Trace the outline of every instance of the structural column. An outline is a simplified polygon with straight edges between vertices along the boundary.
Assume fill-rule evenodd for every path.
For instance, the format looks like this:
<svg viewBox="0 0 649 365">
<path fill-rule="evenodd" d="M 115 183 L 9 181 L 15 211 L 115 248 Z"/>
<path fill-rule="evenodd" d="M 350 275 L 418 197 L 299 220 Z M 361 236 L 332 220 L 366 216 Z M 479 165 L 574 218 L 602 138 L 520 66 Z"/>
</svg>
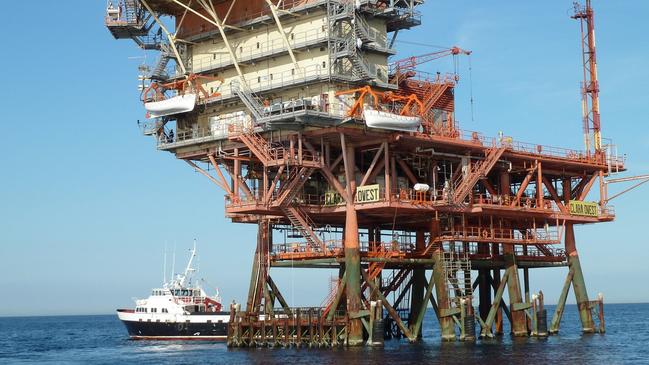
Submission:
<svg viewBox="0 0 649 365">
<path fill-rule="evenodd" d="M 268 274 L 267 260 L 270 244 L 270 225 L 268 220 L 260 220 L 258 226 L 257 245 L 253 261 L 251 277 L 247 302 L 246 310 L 248 314 L 257 315 L 260 311 L 262 298 L 266 297 L 266 282 Z M 266 304 L 272 306 L 272 302 Z"/>
<path fill-rule="evenodd" d="M 513 247 L 509 245 L 505 245 L 505 264 L 508 271 L 507 282 L 508 294 L 510 303 L 511 321 L 511 330 L 514 336 L 527 336 L 527 324 L 525 312 L 520 308 L 523 304 L 517 266 L 513 251 Z"/>
<path fill-rule="evenodd" d="M 582 325 L 582 331 L 585 333 L 591 333 L 595 332 L 595 329 L 591 311 L 587 292 L 578 254 L 576 248 L 574 229 L 573 224 L 566 224 L 565 229 L 565 246 L 569 267 L 572 274 L 572 279 L 573 287 Z"/>
<path fill-rule="evenodd" d="M 347 278 L 346 288 L 347 304 L 347 312 L 349 317 L 348 340 L 348 345 L 353 346 L 357 346 L 363 344 L 363 328 L 359 313 L 361 309 L 360 248 L 357 215 L 354 204 L 353 193 L 355 189 L 354 170 L 355 163 L 354 158 L 354 150 L 352 146 L 345 146 L 345 137 L 341 133 L 341 142 L 346 175 L 346 213 L 344 233 L 344 241 L 345 263 Z"/>
<path fill-rule="evenodd" d="M 454 341 L 456 338 L 454 323 L 452 316 L 450 313 L 450 304 L 448 294 L 448 283 L 444 274 L 442 255 L 443 255 L 443 247 L 439 244 L 437 244 L 433 251 L 433 260 L 434 264 L 433 271 L 433 279 L 435 287 L 438 307 L 438 313 L 442 339 L 444 341 Z M 431 239 L 431 244 L 440 233 L 439 220 L 433 219 L 431 225 L 431 229 L 430 233 Z"/>
<path fill-rule="evenodd" d="M 408 324 L 411 331 L 415 331 L 415 324 L 422 306 L 426 285 L 425 268 L 418 268 L 413 270 L 413 282 L 411 290 L 410 311 L 409 322 Z M 425 236 L 423 231 L 416 231 L 416 252 L 422 252 L 425 250 Z M 419 338 L 422 338 L 421 326 L 419 326 L 417 334 L 412 333 Z"/>
<path fill-rule="evenodd" d="M 492 303 L 490 275 L 490 269 L 480 269 L 478 279 L 479 301 L 479 315 L 483 320 L 486 319 L 491 308 Z M 483 254 L 490 255 L 490 243 L 482 244 L 478 243 L 478 253 Z"/>
</svg>

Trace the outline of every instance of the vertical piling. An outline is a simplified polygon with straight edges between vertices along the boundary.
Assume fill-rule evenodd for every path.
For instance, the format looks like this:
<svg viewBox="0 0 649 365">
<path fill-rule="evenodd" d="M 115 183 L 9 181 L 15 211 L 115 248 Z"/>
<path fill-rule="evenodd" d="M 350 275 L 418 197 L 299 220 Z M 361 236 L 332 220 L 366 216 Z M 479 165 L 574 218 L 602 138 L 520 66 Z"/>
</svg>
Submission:
<svg viewBox="0 0 649 365">
<path fill-rule="evenodd" d="M 583 333 L 591 333 L 595 332 L 595 328 L 587 292 L 578 254 L 575 241 L 574 228 L 573 224 L 566 224 L 565 231 L 565 247 L 568 260 L 568 264 L 570 269 L 573 274 L 572 279 L 573 287 L 581 321 Z"/>
<path fill-rule="evenodd" d="M 425 269 L 423 268 L 417 268 L 413 270 L 413 282 L 411 290 L 410 311 L 410 315 L 408 325 L 411 331 L 416 330 L 416 321 L 419 316 L 421 307 L 424 300 L 424 293 L 426 284 Z M 425 250 L 425 237 L 423 231 L 416 231 L 416 251 L 419 252 Z M 421 326 L 419 326 L 417 333 L 412 333 L 418 337 L 416 338 L 421 338 L 422 336 Z"/>
<path fill-rule="evenodd" d="M 341 141 L 346 177 L 346 190 L 347 194 L 344 237 L 345 264 L 347 276 L 346 290 L 347 302 L 347 312 L 350 317 L 348 329 L 348 346 L 360 346 L 363 342 L 363 327 L 360 317 L 357 315 L 361 309 L 360 251 L 359 238 L 357 215 L 353 199 L 355 187 L 354 168 L 355 164 L 354 157 L 354 147 L 345 145 L 345 136 L 341 134 Z"/>
<path fill-rule="evenodd" d="M 510 246 L 505 246 L 505 264 L 510 273 L 507 277 L 507 285 L 510 304 L 511 316 L 511 331 L 514 336 L 527 336 L 527 328 L 526 317 L 524 311 L 516 309 L 517 305 L 523 304 L 518 273 L 518 269 L 513 252 L 513 248 Z"/>
</svg>

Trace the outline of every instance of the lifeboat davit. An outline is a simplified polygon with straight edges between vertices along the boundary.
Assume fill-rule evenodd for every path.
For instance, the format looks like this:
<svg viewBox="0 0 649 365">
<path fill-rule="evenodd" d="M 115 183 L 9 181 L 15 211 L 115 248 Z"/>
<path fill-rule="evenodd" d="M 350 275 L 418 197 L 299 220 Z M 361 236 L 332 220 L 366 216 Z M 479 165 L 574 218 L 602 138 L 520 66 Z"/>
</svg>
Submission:
<svg viewBox="0 0 649 365">
<path fill-rule="evenodd" d="M 144 103 L 145 108 L 149 114 L 151 118 L 155 118 L 187 112 L 189 112 L 193 110 L 196 104 L 196 94 L 192 93 L 187 93 L 187 94 L 175 96 L 161 101 L 151 102 Z"/>
</svg>

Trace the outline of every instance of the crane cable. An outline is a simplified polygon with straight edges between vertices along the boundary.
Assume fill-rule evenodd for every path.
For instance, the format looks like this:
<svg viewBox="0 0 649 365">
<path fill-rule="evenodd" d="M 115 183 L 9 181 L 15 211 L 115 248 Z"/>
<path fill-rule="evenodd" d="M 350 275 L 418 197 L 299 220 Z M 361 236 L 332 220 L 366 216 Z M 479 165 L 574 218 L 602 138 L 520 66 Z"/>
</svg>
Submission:
<svg viewBox="0 0 649 365">
<path fill-rule="evenodd" d="M 469 78 L 470 86 L 469 84 L 470 92 L 470 101 L 471 115 L 471 119 L 472 123 L 475 121 L 474 116 L 474 99 L 473 95 L 472 74 L 472 69 L 471 54 L 468 55 L 469 69 Z"/>
</svg>

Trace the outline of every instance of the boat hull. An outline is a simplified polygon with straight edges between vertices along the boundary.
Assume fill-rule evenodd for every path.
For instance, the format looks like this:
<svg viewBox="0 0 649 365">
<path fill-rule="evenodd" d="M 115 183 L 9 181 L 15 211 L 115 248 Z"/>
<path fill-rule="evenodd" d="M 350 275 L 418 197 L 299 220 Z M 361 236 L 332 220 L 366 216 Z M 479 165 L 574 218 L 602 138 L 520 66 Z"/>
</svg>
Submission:
<svg viewBox="0 0 649 365">
<path fill-rule="evenodd" d="M 131 312 L 131 316 L 125 316 L 118 312 L 120 319 L 126 328 L 130 338 L 140 340 L 225 340 L 227 336 L 227 330 L 229 315 L 227 312 L 222 312 L 206 314 L 195 314 L 176 317 L 176 319 L 148 318 L 143 317 L 151 317 L 151 315 L 145 315 L 141 318 L 126 318 L 137 314 Z"/>
<path fill-rule="evenodd" d="M 187 94 L 183 95 L 180 95 L 156 102 L 148 102 L 144 104 L 145 108 L 149 114 L 151 118 L 154 118 L 182 113 L 191 111 L 194 109 L 196 102 L 196 94 Z"/>
<path fill-rule="evenodd" d="M 410 132 L 417 131 L 421 123 L 421 117 L 404 116 L 386 112 L 368 109 L 364 109 L 363 114 L 367 126 L 373 128 L 393 130 Z"/>
</svg>

